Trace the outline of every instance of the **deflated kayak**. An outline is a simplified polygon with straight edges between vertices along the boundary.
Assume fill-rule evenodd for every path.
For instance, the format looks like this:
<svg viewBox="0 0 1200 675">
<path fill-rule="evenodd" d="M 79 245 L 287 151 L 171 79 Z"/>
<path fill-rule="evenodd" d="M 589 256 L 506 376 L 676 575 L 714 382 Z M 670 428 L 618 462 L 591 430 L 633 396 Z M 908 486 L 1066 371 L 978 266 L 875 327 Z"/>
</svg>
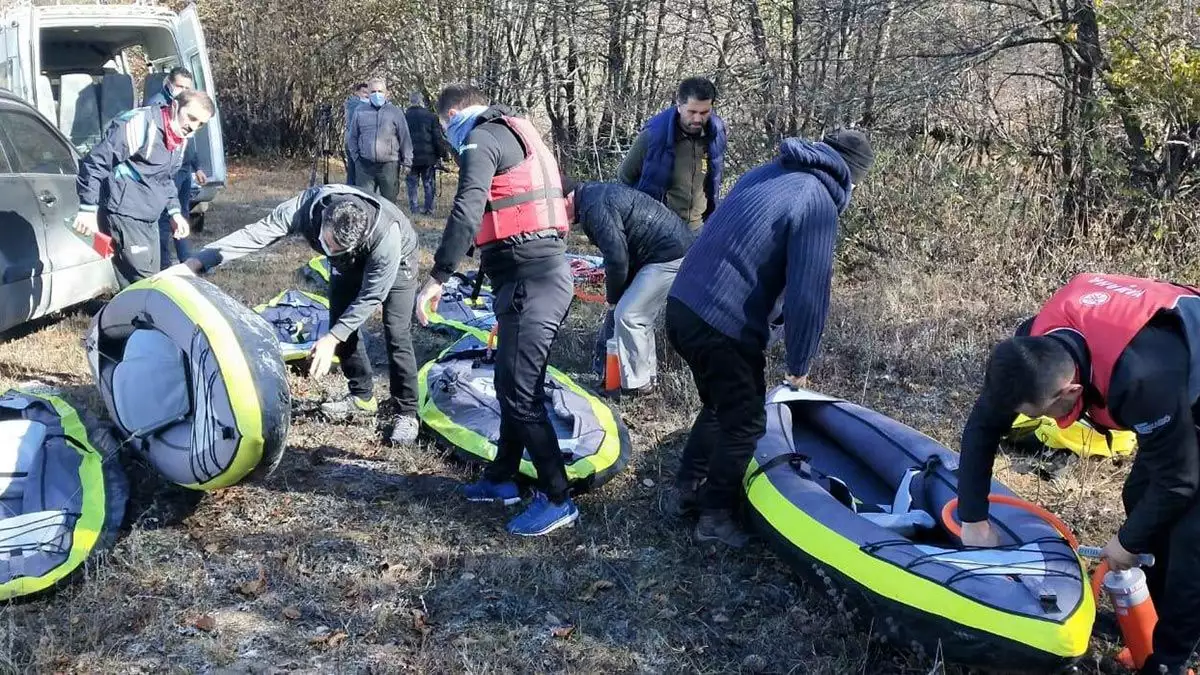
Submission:
<svg viewBox="0 0 1200 675">
<path fill-rule="evenodd" d="M 276 335 L 284 362 L 305 360 L 317 340 L 329 332 L 330 326 L 329 300 L 318 294 L 294 289 L 284 291 L 267 302 L 257 306 L 253 309 L 270 324 Z M 334 362 L 339 361 L 335 355 Z"/>
<path fill-rule="evenodd" d="M 432 328 L 458 336 L 465 334 L 473 334 L 484 339 L 496 324 L 494 309 L 495 298 L 491 288 L 486 284 L 482 284 L 476 295 L 475 286 L 478 272 L 472 271 L 464 273 L 455 273 L 444 283 L 436 311 L 426 304 L 425 310 Z"/>
<path fill-rule="evenodd" d="M 468 333 L 422 367 L 418 374 L 419 417 L 432 431 L 461 455 L 471 460 L 489 462 L 495 459 L 500 426 L 500 414 L 494 386 L 494 369 L 483 339 Z M 573 491 L 582 492 L 602 485 L 623 469 L 630 458 L 630 441 L 627 428 L 608 406 L 552 366 L 547 369 L 545 405 L 548 415 L 558 433 L 560 447 L 566 460 L 567 476 Z M 527 453 L 520 464 L 520 473 L 527 478 L 536 478 L 536 471 Z"/>
</svg>

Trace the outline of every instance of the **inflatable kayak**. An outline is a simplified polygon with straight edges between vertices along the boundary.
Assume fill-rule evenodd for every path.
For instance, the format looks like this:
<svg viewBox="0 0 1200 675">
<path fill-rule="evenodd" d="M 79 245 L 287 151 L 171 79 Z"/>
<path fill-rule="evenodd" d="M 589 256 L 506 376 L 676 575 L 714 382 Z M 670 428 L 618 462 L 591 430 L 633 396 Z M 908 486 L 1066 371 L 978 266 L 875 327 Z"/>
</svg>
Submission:
<svg viewBox="0 0 1200 675">
<path fill-rule="evenodd" d="M 575 297 L 585 302 L 602 304 L 606 302 L 604 287 L 606 276 L 603 257 L 588 255 L 567 253 L 566 257 L 571 268 L 575 287 Z"/>
<path fill-rule="evenodd" d="M 768 395 L 766 433 L 758 444 L 744 482 L 755 527 L 799 573 L 819 587 L 828 584 L 862 612 L 861 623 L 892 644 L 918 646 L 928 657 L 939 653 L 952 663 L 1024 672 L 1052 672 L 1069 666 L 1086 652 L 1096 611 L 1082 562 L 1053 526 L 1023 509 L 993 503 L 989 513 L 1003 540 L 997 549 L 964 549 L 937 520 L 945 504 L 957 496 L 957 455 L 932 439 L 875 411 L 812 392 L 779 388 Z M 993 480 L 992 494 L 1013 495 L 1006 487 Z"/>
<path fill-rule="evenodd" d="M 485 340 L 496 323 L 494 308 L 494 295 L 491 288 L 486 284 L 481 285 L 479 291 L 473 301 L 471 296 L 475 294 L 476 270 L 464 273 L 455 273 L 444 283 L 436 312 L 426 305 L 425 309 L 432 329 L 458 337 L 463 334 L 475 334 Z"/>
<path fill-rule="evenodd" d="M 488 462 L 494 460 L 500 425 L 500 414 L 494 388 L 494 367 L 484 340 L 469 332 L 445 349 L 439 356 L 422 367 L 418 375 L 418 413 L 421 420 L 442 440 L 459 454 L 470 460 Z M 583 492 L 603 485 L 626 466 L 630 455 L 630 440 L 627 427 L 608 406 L 553 367 L 548 367 L 545 390 L 546 410 L 558 434 L 561 449 L 566 459 L 566 472 L 573 492 Z M 520 474 L 531 479 L 536 478 L 536 471 L 527 453 L 520 463 Z"/>
<path fill-rule="evenodd" d="M 267 321 L 205 280 L 194 277 L 165 276 L 140 280 L 116 295 L 93 319 L 86 344 L 91 370 L 111 418 L 132 447 L 140 451 L 167 480 L 193 489 L 208 490 L 230 486 L 251 475 L 258 479 L 271 473 L 281 458 L 290 422 L 290 392 L 277 338 Z"/>
<path fill-rule="evenodd" d="M 1081 457 L 1097 456 L 1102 457 L 1129 456 L 1136 448 L 1137 441 L 1135 432 L 1121 430 L 1114 430 L 1110 432 L 1111 439 L 1082 420 L 1077 421 L 1066 428 L 1060 428 L 1054 419 L 1047 417 L 1032 419 L 1023 415 L 1019 415 L 1008 438 L 1015 440 L 1027 439 L 1031 436 L 1047 448 L 1059 450 L 1067 450 Z"/>
<path fill-rule="evenodd" d="M 330 328 L 329 302 L 325 297 L 315 293 L 292 289 L 284 291 L 270 300 L 255 307 L 254 311 L 264 318 L 273 329 L 285 362 L 305 360 L 318 339 L 328 333 Z M 339 362 L 335 355 L 334 362 Z"/>
<path fill-rule="evenodd" d="M 302 277 L 320 288 L 327 288 L 330 281 L 331 273 L 331 266 L 327 256 L 320 255 L 312 258 L 300 271 Z"/>
<path fill-rule="evenodd" d="M 118 442 L 107 429 L 97 424 L 87 424 L 70 404 L 53 393 L 16 388 L 0 394 L 0 601 L 48 590 L 76 571 L 92 553 L 112 546 L 123 519 L 128 498 L 128 483 L 118 460 Z"/>
</svg>

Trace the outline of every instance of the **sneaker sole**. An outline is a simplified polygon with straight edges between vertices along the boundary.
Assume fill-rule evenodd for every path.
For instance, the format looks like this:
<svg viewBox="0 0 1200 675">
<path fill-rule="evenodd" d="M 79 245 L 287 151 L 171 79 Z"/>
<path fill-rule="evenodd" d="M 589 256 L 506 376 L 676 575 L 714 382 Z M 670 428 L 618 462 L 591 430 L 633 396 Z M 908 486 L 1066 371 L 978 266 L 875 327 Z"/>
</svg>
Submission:
<svg viewBox="0 0 1200 675">
<path fill-rule="evenodd" d="M 527 537 L 542 536 L 561 528 L 565 527 L 570 528 L 574 526 L 580 515 L 578 511 L 570 516 L 555 521 L 542 530 L 532 533 L 514 532 L 510 531 L 510 534 Z"/>
<path fill-rule="evenodd" d="M 499 499 L 489 498 L 478 498 L 466 497 L 466 501 L 474 503 L 493 503 L 500 502 L 505 506 L 509 506 L 517 504 L 521 502 L 521 498 L 519 497 Z"/>
</svg>

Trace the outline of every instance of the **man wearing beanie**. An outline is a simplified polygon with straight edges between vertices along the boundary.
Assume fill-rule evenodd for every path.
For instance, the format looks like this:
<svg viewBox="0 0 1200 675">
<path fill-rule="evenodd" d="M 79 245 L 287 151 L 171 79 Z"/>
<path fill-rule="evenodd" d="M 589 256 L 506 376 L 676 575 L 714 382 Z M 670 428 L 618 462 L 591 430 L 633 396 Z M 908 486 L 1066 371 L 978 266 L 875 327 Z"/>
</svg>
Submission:
<svg viewBox="0 0 1200 675">
<path fill-rule="evenodd" d="M 772 314 L 781 306 L 787 357 L 787 383 L 802 387 L 817 348 L 827 314 L 839 215 L 847 208 L 854 186 L 863 180 L 874 159 L 868 138 L 857 130 L 839 130 L 814 143 L 796 137 L 783 140 L 777 158 L 744 174 L 717 208 L 686 255 L 670 291 L 666 309 L 667 338 L 691 369 L 703 405 L 691 430 L 676 478 L 675 512 L 681 516 L 700 511 L 695 534 L 698 541 L 718 541 L 733 547 L 743 547 L 747 537 L 731 516 L 741 493 L 740 483 L 757 442 L 765 431 L 765 356 Z"/>
<path fill-rule="evenodd" d="M 417 367 L 410 329 L 417 287 L 418 237 L 404 213 L 392 202 L 346 185 L 317 185 L 278 205 L 271 214 L 203 247 L 184 267 L 197 275 L 267 247 L 292 233 L 300 233 L 314 250 L 327 256 L 330 263 L 330 332 L 318 340 L 311 353 L 309 377 L 320 377 L 328 371 L 336 354 L 349 384 L 348 396 L 321 406 L 322 413 L 334 419 L 367 418 L 377 412 L 372 368 L 360 330 L 381 304 L 389 364 L 391 401 L 397 417 L 391 437 L 392 443 L 405 444 L 415 441 L 418 433 L 417 406 Z"/>
</svg>

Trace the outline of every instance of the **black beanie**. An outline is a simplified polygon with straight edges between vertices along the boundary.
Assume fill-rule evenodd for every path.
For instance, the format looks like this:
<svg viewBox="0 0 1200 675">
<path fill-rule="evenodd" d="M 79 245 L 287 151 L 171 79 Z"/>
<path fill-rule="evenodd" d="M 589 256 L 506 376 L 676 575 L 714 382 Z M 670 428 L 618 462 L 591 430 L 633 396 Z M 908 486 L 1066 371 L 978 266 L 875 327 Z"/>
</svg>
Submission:
<svg viewBox="0 0 1200 675">
<path fill-rule="evenodd" d="M 834 148 L 842 157 L 850 169 L 852 183 L 859 184 L 864 179 L 874 160 L 874 154 L 868 137 L 862 132 L 856 129 L 840 129 L 826 135 L 823 139 L 824 143 Z"/>
</svg>

